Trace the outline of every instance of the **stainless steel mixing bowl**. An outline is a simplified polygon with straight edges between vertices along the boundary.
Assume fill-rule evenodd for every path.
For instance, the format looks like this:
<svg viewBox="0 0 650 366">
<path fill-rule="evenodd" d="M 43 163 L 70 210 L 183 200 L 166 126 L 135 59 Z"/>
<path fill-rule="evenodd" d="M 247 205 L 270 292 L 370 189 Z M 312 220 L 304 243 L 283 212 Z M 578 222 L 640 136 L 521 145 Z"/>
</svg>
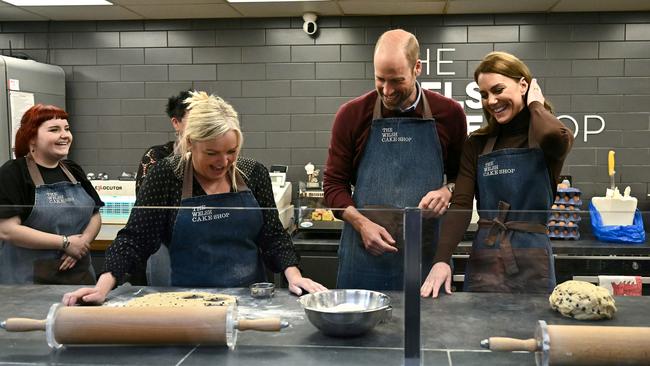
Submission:
<svg viewBox="0 0 650 366">
<path fill-rule="evenodd" d="M 303 307 L 309 321 L 323 333 L 331 336 L 348 337 L 361 335 L 369 331 L 380 322 L 390 318 L 392 310 L 390 303 L 390 297 L 382 293 L 368 290 L 329 290 L 302 296 L 299 300 Z"/>
</svg>

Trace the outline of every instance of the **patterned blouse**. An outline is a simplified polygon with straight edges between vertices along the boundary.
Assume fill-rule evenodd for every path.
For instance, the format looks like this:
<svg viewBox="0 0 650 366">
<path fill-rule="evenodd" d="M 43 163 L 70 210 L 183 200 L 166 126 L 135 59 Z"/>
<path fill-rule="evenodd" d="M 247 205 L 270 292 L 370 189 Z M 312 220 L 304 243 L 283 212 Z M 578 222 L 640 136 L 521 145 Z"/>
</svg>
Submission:
<svg viewBox="0 0 650 366">
<path fill-rule="evenodd" d="M 117 237 L 106 252 L 106 272 L 111 272 L 119 284 L 127 281 L 130 274 L 143 270 L 149 257 L 158 250 L 161 244 L 170 245 L 178 207 L 181 202 L 183 174 L 184 165 L 178 168 L 180 158 L 177 154 L 156 163 L 147 174 L 137 195 L 135 205 L 124 228 L 118 232 Z M 263 220 L 263 227 L 257 241 L 261 256 L 267 269 L 278 273 L 291 266 L 298 266 L 299 256 L 294 247 L 290 237 L 281 224 L 275 203 L 269 173 L 262 164 L 251 159 L 238 157 L 237 165 L 245 182 L 262 208 Z M 193 184 L 193 196 L 207 195 L 195 178 Z"/>
</svg>

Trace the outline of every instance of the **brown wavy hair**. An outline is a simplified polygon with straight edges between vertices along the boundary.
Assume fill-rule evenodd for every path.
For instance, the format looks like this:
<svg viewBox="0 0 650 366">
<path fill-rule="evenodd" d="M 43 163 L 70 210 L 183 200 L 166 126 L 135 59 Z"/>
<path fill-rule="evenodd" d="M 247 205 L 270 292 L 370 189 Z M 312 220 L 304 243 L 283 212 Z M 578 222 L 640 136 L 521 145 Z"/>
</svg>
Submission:
<svg viewBox="0 0 650 366">
<path fill-rule="evenodd" d="M 474 73 L 474 81 L 478 83 L 478 78 L 481 73 L 494 73 L 503 75 L 512 79 L 518 82 L 523 77 L 530 87 L 532 80 L 532 75 L 527 65 L 514 55 L 504 52 L 495 51 L 490 53 L 485 56 L 477 67 Z M 490 135 L 495 133 L 499 124 L 496 120 L 488 111 L 484 106 L 483 109 L 484 115 L 488 124 L 473 132 L 473 134 L 480 135 Z M 553 111 L 552 107 L 546 100 L 543 107 L 552 113 Z"/>
<path fill-rule="evenodd" d="M 68 119 L 68 114 L 62 109 L 53 105 L 36 104 L 27 110 L 22 117 L 20 127 L 16 133 L 14 150 L 17 158 L 26 156 L 30 150 L 30 141 L 36 137 L 39 128 L 44 122 L 55 119 Z"/>
</svg>

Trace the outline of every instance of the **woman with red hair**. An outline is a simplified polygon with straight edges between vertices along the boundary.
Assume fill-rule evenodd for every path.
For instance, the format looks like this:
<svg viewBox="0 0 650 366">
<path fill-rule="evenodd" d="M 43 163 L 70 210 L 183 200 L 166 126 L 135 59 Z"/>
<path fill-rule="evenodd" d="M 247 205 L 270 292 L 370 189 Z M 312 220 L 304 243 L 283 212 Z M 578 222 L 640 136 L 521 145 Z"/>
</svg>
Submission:
<svg viewBox="0 0 650 366">
<path fill-rule="evenodd" d="M 80 166 L 67 158 L 73 138 L 65 111 L 55 106 L 38 104 L 27 110 L 23 116 L 15 140 L 15 151 L 16 159 L 6 162 L 0 169 L 0 283 L 81 284 L 94 284 L 96 280 L 89 253 L 90 244 L 98 234 L 101 224 L 99 209 L 103 204 Z"/>
</svg>

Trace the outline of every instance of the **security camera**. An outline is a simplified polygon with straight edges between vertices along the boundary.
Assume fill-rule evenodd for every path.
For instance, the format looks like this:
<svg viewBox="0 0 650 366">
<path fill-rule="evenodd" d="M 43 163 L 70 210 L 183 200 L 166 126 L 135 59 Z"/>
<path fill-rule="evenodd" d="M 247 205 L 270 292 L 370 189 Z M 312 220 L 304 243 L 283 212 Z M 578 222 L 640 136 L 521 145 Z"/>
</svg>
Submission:
<svg viewBox="0 0 650 366">
<path fill-rule="evenodd" d="M 304 16 L 302 17 L 304 21 L 303 28 L 304 32 L 309 35 L 312 36 L 317 32 L 318 27 L 316 23 L 317 17 L 318 16 L 314 13 L 308 12 L 302 15 Z"/>
</svg>

